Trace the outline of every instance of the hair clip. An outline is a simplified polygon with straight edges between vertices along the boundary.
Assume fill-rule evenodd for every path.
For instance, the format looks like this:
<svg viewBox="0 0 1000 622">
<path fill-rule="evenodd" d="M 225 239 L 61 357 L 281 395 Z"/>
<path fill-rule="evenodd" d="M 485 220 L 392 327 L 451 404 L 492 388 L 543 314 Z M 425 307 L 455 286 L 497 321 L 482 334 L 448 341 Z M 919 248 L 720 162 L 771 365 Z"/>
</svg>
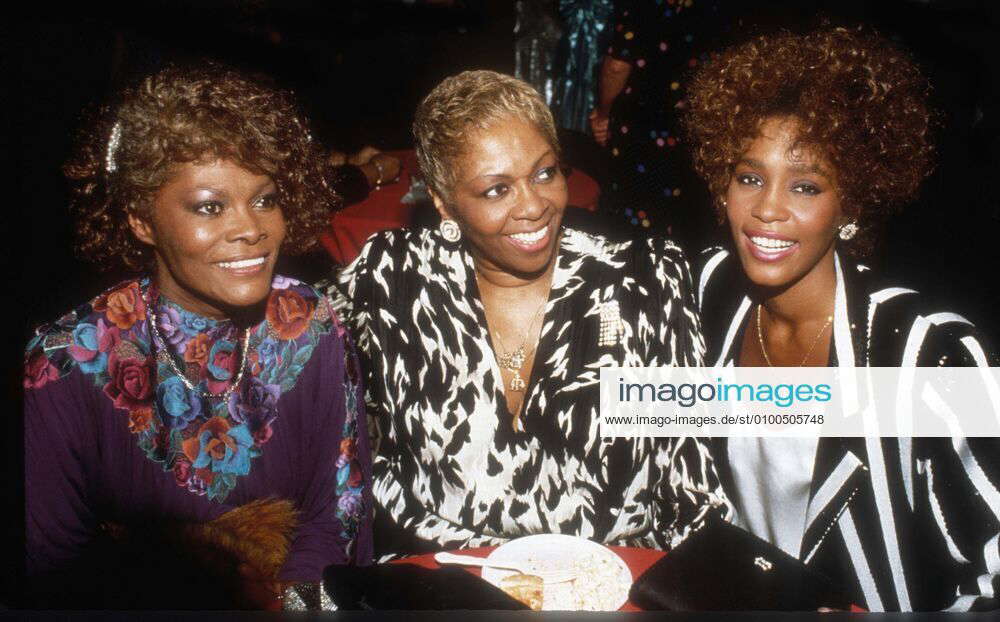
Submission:
<svg viewBox="0 0 1000 622">
<path fill-rule="evenodd" d="M 112 128 L 106 151 L 106 170 L 109 174 L 114 172 L 118 169 L 115 159 L 115 154 L 119 146 L 121 138 L 122 130 L 120 121 L 116 121 Z"/>
</svg>

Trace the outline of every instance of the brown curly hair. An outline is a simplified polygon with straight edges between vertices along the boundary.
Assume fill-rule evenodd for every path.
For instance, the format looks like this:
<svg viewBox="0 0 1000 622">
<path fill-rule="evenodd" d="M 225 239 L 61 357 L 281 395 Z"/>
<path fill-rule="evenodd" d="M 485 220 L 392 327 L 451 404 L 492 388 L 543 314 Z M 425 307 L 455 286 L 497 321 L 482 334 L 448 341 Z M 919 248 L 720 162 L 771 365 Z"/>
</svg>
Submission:
<svg viewBox="0 0 1000 622">
<path fill-rule="evenodd" d="M 154 193 L 169 179 L 177 164 L 227 159 L 256 174 L 268 175 L 274 181 L 287 229 L 283 250 L 298 254 L 315 245 L 320 230 L 327 225 L 330 212 L 339 206 L 340 199 L 332 188 L 333 180 L 320 146 L 312 138 L 291 94 L 271 86 L 270 81 L 207 61 L 196 66 L 170 66 L 123 90 L 114 101 L 91 112 L 79 131 L 75 152 L 62 169 L 72 187 L 72 210 L 77 218 L 78 254 L 106 269 L 122 266 L 135 272 L 152 267 L 152 249 L 135 238 L 126 219 L 129 214 L 148 216 Z M 111 146 L 112 131 L 119 135 L 116 148 Z"/>
<path fill-rule="evenodd" d="M 907 53 L 865 28 L 826 27 L 804 34 L 781 33 L 759 37 L 725 50 L 698 69 L 690 83 L 684 119 L 696 170 L 706 181 L 719 209 L 736 164 L 764 120 L 771 117 L 792 117 L 798 121 L 797 145 L 814 149 L 828 159 L 838 174 L 843 213 L 856 220 L 860 231 L 847 247 L 857 255 L 869 254 L 885 221 L 905 203 L 916 198 L 920 184 L 933 168 L 932 132 L 937 117 L 928 105 L 929 83 Z"/>
</svg>

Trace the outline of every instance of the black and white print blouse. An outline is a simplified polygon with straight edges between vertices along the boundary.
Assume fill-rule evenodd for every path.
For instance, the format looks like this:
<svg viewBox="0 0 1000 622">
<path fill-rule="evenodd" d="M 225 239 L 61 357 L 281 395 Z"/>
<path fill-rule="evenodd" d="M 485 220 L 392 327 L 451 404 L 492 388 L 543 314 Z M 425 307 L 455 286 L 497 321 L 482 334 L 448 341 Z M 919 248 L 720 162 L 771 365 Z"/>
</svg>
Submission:
<svg viewBox="0 0 1000 622">
<path fill-rule="evenodd" d="M 470 254 L 431 230 L 384 231 L 371 237 L 357 259 L 325 286 L 338 314 L 354 332 L 368 375 L 368 397 L 377 435 L 374 470 L 378 550 L 397 554 L 492 544 L 534 533 L 563 533 L 612 544 L 667 548 L 684 537 L 719 502 L 720 488 L 705 445 L 694 439 L 601 439 L 599 431 L 599 369 L 606 366 L 700 365 L 705 354 L 688 266 L 679 248 L 665 239 L 619 243 L 564 228 L 531 376 L 528 382 L 519 431 L 513 430 Z M 599 345 L 602 319 L 613 327 L 611 344 Z"/>
</svg>

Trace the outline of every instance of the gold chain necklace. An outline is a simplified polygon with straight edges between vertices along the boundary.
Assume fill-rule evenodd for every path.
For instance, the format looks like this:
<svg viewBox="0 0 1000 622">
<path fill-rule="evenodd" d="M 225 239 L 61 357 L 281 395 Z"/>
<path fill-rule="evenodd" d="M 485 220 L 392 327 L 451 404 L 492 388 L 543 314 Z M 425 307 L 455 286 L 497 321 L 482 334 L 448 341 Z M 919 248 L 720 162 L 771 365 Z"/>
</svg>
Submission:
<svg viewBox="0 0 1000 622">
<path fill-rule="evenodd" d="M 761 311 L 762 305 L 758 304 L 756 319 L 757 334 L 761 352 L 768 366 L 773 367 L 773 365 L 766 350 L 764 342 L 761 321 Z M 826 322 L 817 334 L 812 343 L 809 349 L 798 366 L 804 366 L 810 356 L 815 348 L 826 329 L 832 322 L 834 316 L 828 316 Z"/>
<path fill-rule="evenodd" d="M 240 384 L 244 375 L 246 368 L 249 341 L 251 330 L 245 328 L 242 346 L 241 361 L 238 375 L 225 392 L 217 394 L 205 391 L 198 391 L 197 388 L 177 366 L 165 342 L 159 332 L 157 324 L 158 320 L 154 305 L 149 302 L 148 290 L 140 290 L 150 317 L 149 319 L 154 349 L 158 349 L 162 355 L 156 357 L 165 359 L 172 371 L 179 377 L 188 390 L 198 393 L 204 398 L 228 400 Z"/>
<path fill-rule="evenodd" d="M 502 342 L 499 331 L 494 331 L 498 344 L 504 351 L 497 356 L 497 361 L 500 367 L 513 372 L 514 376 L 510 381 L 509 388 L 513 391 L 524 391 L 526 387 L 525 381 L 520 374 L 520 370 L 534 349 L 526 350 L 527 342 L 531 334 L 531 330 L 541 311 L 545 306 L 547 301 L 543 301 L 536 311 L 529 324 L 521 344 L 518 348 L 512 351 L 507 351 L 507 347 Z"/>
</svg>

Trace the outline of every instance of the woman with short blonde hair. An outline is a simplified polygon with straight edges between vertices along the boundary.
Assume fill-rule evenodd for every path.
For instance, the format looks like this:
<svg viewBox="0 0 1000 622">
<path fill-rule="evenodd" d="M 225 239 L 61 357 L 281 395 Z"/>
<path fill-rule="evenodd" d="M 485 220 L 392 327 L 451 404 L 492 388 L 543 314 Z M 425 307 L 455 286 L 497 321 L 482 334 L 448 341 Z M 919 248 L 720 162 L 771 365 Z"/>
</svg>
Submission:
<svg viewBox="0 0 1000 622">
<path fill-rule="evenodd" d="M 418 156 L 442 222 L 437 229 L 380 232 L 371 238 L 357 260 L 343 270 L 328 287 L 336 308 L 356 336 L 370 376 L 368 400 L 381 438 L 374 467 L 378 548 L 385 555 L 492 544 L 535 533 L 568 533 L 607 543 L 666 548 L 689 531 L 696 517 L 703 517 L 718 483 L 702 460 L 707 451 L 696 440 L 599 438 L 599 367 L 618 365 L 699 365 L 703 349 L 687 266 L 680 249 L 663 239 L 618 244 L 562 226 L 567 190 L 551 115 L 538 94 L 520 80 L 490 71 L 470 71 L 445 79 L 421 102 L 414 125 Z M 691 469 L 672 474 L 663 468 L 669 454 L 692 460 Z"/>
</svg>

